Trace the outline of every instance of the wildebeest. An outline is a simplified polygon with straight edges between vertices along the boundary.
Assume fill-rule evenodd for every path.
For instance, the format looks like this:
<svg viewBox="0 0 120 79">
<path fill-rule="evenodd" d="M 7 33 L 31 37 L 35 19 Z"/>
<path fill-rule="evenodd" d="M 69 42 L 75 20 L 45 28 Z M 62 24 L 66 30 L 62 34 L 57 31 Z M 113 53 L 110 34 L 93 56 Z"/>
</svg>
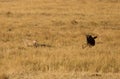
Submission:
<svg viewBox="0 0 120 79">
<path fill-rule="evenodd" d="M 86 35 L 87 43 L 87 45 L 92 46 L 96 45 L 95 44 L 95 38 L 96 40 L 97 36 L 92 37 L 91 35 Z"/>
<path fill-rule="evenodd" d="M 87 35 L 86 36 L 86 40 L 87 44 L 82 47 L 84 48 L 88 46 L 91 47 L 91 46 L 95 46 L 95 40 L 97 37 L 98 36 L 93 36 L 89 34 Z"/>
</svg>

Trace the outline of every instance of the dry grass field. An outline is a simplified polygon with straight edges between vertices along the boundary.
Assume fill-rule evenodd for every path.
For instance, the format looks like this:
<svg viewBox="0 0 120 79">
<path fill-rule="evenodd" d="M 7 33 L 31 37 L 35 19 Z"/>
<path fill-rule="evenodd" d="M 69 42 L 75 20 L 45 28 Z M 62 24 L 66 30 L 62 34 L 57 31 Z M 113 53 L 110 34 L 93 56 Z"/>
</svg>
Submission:
<svg viewBox="0 0 120 79">
<path fill-rule="evenodd" d="M 120 79 L 120 0 L 0 0 L 0 79 Z M 87 34 L 97 35 L 96 44 L 94 47 L 88 47 L 82 50 L 82 45 L 86 44 L 86 40 L 85 35 Z"/>
</svg>

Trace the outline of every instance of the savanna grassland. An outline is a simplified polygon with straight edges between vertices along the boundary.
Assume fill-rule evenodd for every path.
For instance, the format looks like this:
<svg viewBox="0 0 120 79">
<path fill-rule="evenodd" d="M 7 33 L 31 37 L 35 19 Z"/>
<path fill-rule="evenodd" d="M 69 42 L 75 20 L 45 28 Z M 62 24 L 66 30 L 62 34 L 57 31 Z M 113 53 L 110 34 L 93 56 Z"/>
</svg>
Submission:
<svg viewBox="0 0 120 79">
<path fill-rule="evenodd" d="M 120 0 L 0 0 L 0 79 L 120 79 Z M 97 35 L 96 44 L 94 47 L 86 47 L 84 50 L 82 47 L 86 42 L 85 34 Z M 34 41 L 38 45 L 36 46 L 34 45 Z"/>
</svg>

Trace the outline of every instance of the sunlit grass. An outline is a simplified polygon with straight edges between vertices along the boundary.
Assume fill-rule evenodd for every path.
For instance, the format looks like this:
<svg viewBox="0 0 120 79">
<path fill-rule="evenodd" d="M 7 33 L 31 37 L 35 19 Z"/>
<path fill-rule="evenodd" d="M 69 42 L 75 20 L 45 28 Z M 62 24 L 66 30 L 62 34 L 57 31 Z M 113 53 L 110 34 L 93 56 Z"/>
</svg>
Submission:
<svg viewBox="0 0 120 79">
<path fill-rule="evenodd" d="M 63 0 L 61 1 L 56 0 L 56 3 L 54 0 L 50 1 L 36 0 L 21 0 L 15 1 L 17 0 L 9 1 L 8 2 L 0 1 L 1 6 L 0 11 L 0 39 L 0 70 L 6 73 L 33 72 L 60 72 L 79 72 L 102 73 L 120 73 L 120 47 L 120 29 L 119 25 L 120 18 L 119 13 L 120 15 L 119 6 L 120 8 L 119 2 L 110 3 L 112 1 L 104 0 L 106 1 L 98 0 L 93 0 L 93 2 L 77 0 L 73 1 L 73 0 L 63 2 Z M 90 34 L 97 35 L 96 44 L 94 47 L 82 49 L 82 45 L 86 43 L 85 34 Z M 33 41 L 37 40 L 38 47 L 35 47 Z M 23 40 L 30 40 L 26 41 Z M 29 44 L 31 45 L 24 45 Z"/>
</svg>

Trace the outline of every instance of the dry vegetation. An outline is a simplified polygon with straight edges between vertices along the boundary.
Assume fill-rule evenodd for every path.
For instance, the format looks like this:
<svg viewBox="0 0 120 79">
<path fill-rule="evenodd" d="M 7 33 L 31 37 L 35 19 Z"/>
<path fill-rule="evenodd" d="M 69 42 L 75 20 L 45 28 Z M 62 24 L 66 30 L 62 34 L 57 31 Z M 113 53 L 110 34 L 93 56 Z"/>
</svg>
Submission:
<svg viewBox="0 0 120 79">
<path fill-rule="evenodd" d="M 120 74 L 120 1 L 118 0 L 60 0 L 0 0 L 0 79 L 98 79 L 119 79 L 120 77 L 119 72 Z M 86 42 L 85 38 L 85 34 L 93 34 L 99 36 L 96 40 L 97 43 L 95 47 L 90 48 L 82 49 L 82 45 Z M 99 73 L 102 75 L 88 75 L 93 73 Z M 111 73 L 111 75 L 103 75 L 106 73 Z"/>
</svg>

